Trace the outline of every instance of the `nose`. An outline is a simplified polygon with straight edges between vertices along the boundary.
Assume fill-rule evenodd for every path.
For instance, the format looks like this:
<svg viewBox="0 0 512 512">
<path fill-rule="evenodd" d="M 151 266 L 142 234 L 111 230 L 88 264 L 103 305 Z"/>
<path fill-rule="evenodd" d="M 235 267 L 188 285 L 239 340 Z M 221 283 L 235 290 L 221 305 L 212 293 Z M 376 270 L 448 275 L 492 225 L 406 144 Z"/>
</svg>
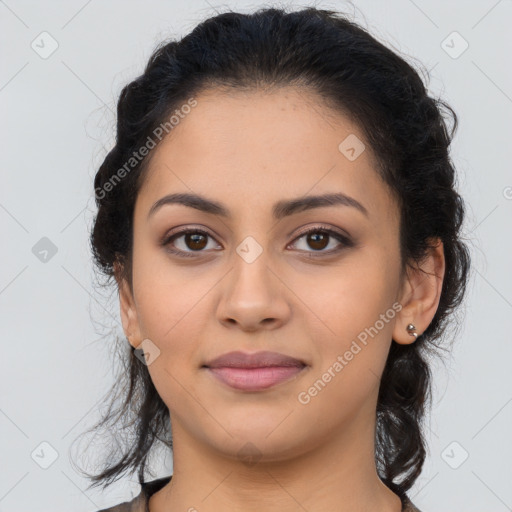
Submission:
<svg viewBox="0 0 512 512">
<path fill-rule="evenodd" d="M 231 328 L 235 326 L 247 332 L 262 330 L 272 330 L 280 327 L 288 321 L 291 315 L 291 309 L 288 297 L 290 292 L 280 276 L 269 265 L 269 260 L 262 253 L 255 261 L 249 263 L 237 255 L 235 257 L 234 266 L 225 279 L 224 283 L 221 287 L 221 296 L 217 310 L 218 320 L 226 326 Z"/>
</svg>

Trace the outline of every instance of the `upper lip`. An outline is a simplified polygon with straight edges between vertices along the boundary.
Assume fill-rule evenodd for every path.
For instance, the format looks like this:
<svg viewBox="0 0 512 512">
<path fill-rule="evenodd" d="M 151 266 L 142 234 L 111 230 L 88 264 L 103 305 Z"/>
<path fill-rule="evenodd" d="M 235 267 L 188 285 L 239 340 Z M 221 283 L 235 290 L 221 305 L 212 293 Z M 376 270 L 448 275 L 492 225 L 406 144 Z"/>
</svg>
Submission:
<svg viewBox="0 0 512 512">
<path fill-rule="evenodd" d="M 289 366 L 307 366 L 304 362 L 295 358 L 280 353 L 268 351 L 262 351 L 254 353 L 247 353 L 239 351 L 234 351 L 222 355 L 206 363 L 204 366 L 211 368 L 227 367 L 240 368 L 256 368 L 276 366 L 276 367 Z"/>
</svg>

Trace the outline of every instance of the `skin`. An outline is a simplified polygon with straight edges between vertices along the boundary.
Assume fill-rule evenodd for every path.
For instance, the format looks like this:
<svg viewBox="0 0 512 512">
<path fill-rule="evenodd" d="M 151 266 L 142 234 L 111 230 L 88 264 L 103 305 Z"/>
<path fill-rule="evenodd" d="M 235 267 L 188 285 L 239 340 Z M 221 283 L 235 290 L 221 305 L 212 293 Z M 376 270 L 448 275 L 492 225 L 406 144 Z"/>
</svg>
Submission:
<svg viewBox="0 0 512 512">
<path fill-rule="evenodd" d="M 415 271 L 400 272 L 398 205 L 377 172 L 369 146 L 352 162 L 337 147 L 350 133 L 365 141 L 361 131 L 347 118 L 328 109 L 313 93 L 288 87 L 269 93 L 207 91 L 196 97 L 198 104 L 153 151 L 149 172 L 137 198 L 134 212 L 133 289 L 123 279 L 118 279 L 121 315 L 126 336 L 136 348 L 147 338 L 160 352 L 148 366 L 153 383 L 170 411 L 174 443 L 172 481 L 150 499 L 150 512 L 177 511 L 337 511 L 400 512 L 401 500 L 379 480 L 374 461 L 375 412 L 380 380 L 392 340 L 407 345 L 416 340 L 405 329 L 412 322 L 420 335 L 428 326 L 437 310 L 445 267 L 441 242 Z M 250 352 L 270 349 L 305 361 L 309 366 L 294 378 L 261 392 L 245 392 L 226 387 L 201 366 L 208 360 L 235 349 Z M 309 389 L 365 329 L 374 325 L 397 301 L 402 307 L 334 378 L 306 404 L 299 403 L 298 394 Z M 354 207 L 339 205 L 311 209 L 274 221 L 271 208 L 276 201 L 339 191 L 356 199 L 368 210 L 368 218 Z M 148 219 L 149 208 L 161 197 L 175 192 L 194 193 L 222 203 L 232 213 L 230 220 L 180 204 L 164 205 Z M 173 240 L 174 248 L 194 254 L 192 258 L 175 256 L 158 242 L 177 226 L 199 228 L 210 232 L 199 249 L 185 235 Z M 320 224 L 349 235 L 356 245 L 349 247 L 330 235 L 328 243 L 316 245 L 298 230 Z M 255 239 L 263 252 L 250 264 L 235 251 L 247 235 Z M 238 454 L 243 447 L 252 447 L 256 460 L 250 465 Z M 341 250 L 330 255 L 325 254 L 339 246 Z"/>
</svg>

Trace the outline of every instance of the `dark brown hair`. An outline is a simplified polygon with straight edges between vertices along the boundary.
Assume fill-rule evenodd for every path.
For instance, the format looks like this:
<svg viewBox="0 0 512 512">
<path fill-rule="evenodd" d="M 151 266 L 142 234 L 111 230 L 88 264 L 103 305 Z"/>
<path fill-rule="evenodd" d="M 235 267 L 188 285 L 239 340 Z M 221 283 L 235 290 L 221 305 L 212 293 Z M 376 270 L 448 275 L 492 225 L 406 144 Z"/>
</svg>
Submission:
<svg viewBox="0 0 512 512">
<path fill-rule="evenodd" d="M 438 310 L 428 328 L 411 345 L 392 344 L 382 378 L 378 398 L 375 460 L 381 481 L 402 497 L 420 474 L 426 453 L 422 422 L 431 394 L 430 356 L 447 349 L 437 342 L 445 333 L 448 322 L 463 299 L 470 267 L 469 252 L 460 235 L 464 214 L 463 200 L 455 189 L 455 171 L 449 156 L 449 146 L 457 126 L 457 115 L 445 102 L 429 95 L 423 82 L 413 67 L 358 25 L 337 12 L 308 8 L 293 12 L 266 7 L 251 14 L 228 12 L 206 19 L 179 41 L 164 42 L 152 54 L 143 73 L 123 88 L 118 102 L 116 142 L 97 171 L 94 182 L 97 210 L 90 239 L 95 262 L 107 285 L 116 284 L 115 261 L 121 264 L 122 274 L 117 275 L 131 284 L 132 227 L 134 204 L 148 167 L 149 155 L 113 185 L 112 179 L 131 157 L 172 113 L 191 98 L 212 87 L 234 90 L 295 86 L 319 94 L 333 110 L 349 116 L 361 129 L 378 165 L 376 170 L 393 192 L 400 206 L 400 243 L 402 267 L 418 265 L 438 238 L 443 242 L 446 268 Z M 172 448 L 170 413 L 155 389 L 146 367 L 123 339 L 123 366 L 109 396 L 111 404 L 105 416 L 95 429 L 108 424 L 113 442 L 102 471 L 90 477 L 94 486 L 102 484 L 105 488 L 127 471 L 139 470 L 139 480 L 142 484 L 152 447 L 157 440 Z M 112 409 L 120 395 L 124 397 L 117 410 Z M 453 121 L 452 130 L 448 130 L 445 116 Z M 124 435 L 127 439 L 124 447 L 119 444 Z"/>
</svg>

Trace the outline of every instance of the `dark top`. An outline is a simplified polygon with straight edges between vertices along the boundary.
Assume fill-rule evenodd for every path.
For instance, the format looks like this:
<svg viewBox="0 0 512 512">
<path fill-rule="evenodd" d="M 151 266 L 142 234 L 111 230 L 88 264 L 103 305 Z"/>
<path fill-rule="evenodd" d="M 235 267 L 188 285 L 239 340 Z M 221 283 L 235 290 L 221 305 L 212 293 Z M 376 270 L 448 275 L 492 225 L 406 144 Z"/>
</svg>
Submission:
<svg viewBox="0 0 512 512">
<path fill-rule="evenodd" d="M 149 512 L 149 498 L 155 493 L 165 486 L 171 480 L 172 476 L 168 476 L 148 482 L 142 484 L 140 494 L 130 501 L 121 503 L 113 507 L 99 510 L 98 512 Z M 402 512 L 422 512 L 414 506 L 406 495 L 402 500 Z"/>
</svg>

